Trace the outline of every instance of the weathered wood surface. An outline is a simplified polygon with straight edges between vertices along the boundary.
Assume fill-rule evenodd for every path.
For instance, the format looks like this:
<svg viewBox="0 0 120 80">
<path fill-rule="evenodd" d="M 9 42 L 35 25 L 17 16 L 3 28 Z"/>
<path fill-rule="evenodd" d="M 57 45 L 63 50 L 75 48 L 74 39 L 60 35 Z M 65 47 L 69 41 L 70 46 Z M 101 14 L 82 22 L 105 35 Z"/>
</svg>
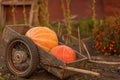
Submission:
<svg viewBox="0 0 120 80">
<path fill-rule="evenodd" d="M 6 6 L 10 6 L 14 5 L 17 6 L 21 6 L 25 5 L 25 6 L 29 5 L 32 6 L 33 2 L 34 1 L 24 1 L 26 2 L 15 0 L 17 1 L 12 2 L 14 1 L 6 1 L 0 0 L 0 25 L 4 26 L 6 21 L 6 12 L 4 8 Z"/>
<path fill-rule="evenodd" d="M 0 0 L 0 23 L 1 25 L 2 18 L 1 14 L 2 16 L 2 4 L 1 6 L 2 0 Z"/>
<path fill-rule="evenodd" d="M 61 74 L 63 71 L 64 70 L 58 69 L 52 66 L 64 66 L 65 64 L 66 63 L 62 61 L 55 57 L 50 53 L 46 52 L 46 51 L 39 47 L 38 48 L 38 52 L 39 50 L 38 54 L 39 52 L 41 66 L 49 72 L 50 72 L 55 75 L 59 77 L 62 77 Z"/>
<path fill-rule="evenodd" d="M 77 56 L 78 56 L 76 61 L 70 63 L 66 63 L 66 66 L 78 68 L 79 69 L 80 68 L 84 69 L 85 66 L 88 60 L 88 58 L 81 54 L 76 51 Z M 65 77 L 66 77 L 70 76 L 74 74 L 77 74 L 77 72 L 68 70 L 65 70 L 64 78 Z"/>
<path fill-rule="evenodd" d="M 76 72 L 67 70 L 60 68 L 60 66 L 64 67 L 69 66 L 79 68 L 84 68 L 85 62 L 86 64 L 87 58 L 85 56 L 81 55 L 78 53 L 76 53 L 77 57 L 77 60 L 73 62 L 67 63 L 66 63 L 63 61 L 57 58 L 50 53 L 45 51 L 45 50 L 39 47 L 38 48 L 40 58 L 41 66 L 49 72 L 62 79 L 72 75 L 75 74 L 76 74 Z"/>
<path fill-rule="evenodd" d="M 77 73 L 73 71 L 70 71 L 63 68 L 67 66 L 69 67 L 84 68 L 85 62 L 86 64 L 87 58 L 83 55 L 82 55 L 76 51 L 75 50 L 77 59 L 75 61 L 67 63 L 59 59 L 50 53 L 46 51 L 42 48 L 40 47 L 36 47 L 38 48 L 38 52 L 40 60 L 40 65 L 49 72 L 62 79 L 72 75 Z M 30 27 L 26 25 L 13 25 L 15 26 L 11 25 L 7 25 L 9 26 L 6 26 L 3 32 L 3 38 L 2 36 L 3 40 L 7 43 L 8 42 L 13 38 L 19 36 L 24 35 Z M 62 68 L 59 67 L 64 67 Z"/>
<path fill-rule="evenodd" d="M 14 5 L 18 6 L 23 5 L 31 5 L 32 3 L 32 1 L 23 2 L 19 1 L 14 1 L 14 3 L 11 1 L 4 1 L 6 2 L 2 2 L 2 5 L 6 6 L 7 5 Z"/>
<path fill-rule="evenodd" d="M 2 4 L 2 0 L 0 0 L 0 25 L 2 25 L 3 26 L 5 22 L 6 17 L 5 13 L 6 13 L 4 9 L 4 6 Z"/>
<path fill-rule="evenodd" d="M 66 70 L 77 72 L 87 74 L 96 76 L 100 76 L 100 73 L 95 72 L 88 70 L 76 68 L 72 67 L 66 67 L 68 66 L 64 67 L 62 67 Z"/>
<path fill-rule="evenodd" d="M 34 10 L 34 2 L 31 6 L 30 14 L 29 21 L 29 25 L 33 25 L 33 22 L 34 12 L 33 8 Z"/>
<path fill-rule="evenodd" d="M 13 25 L 15 26 L 11 25 L 7 25 L 7 27 L 6 25 L 3 31 L 2 38 L 2 39 L 5 44 L 9 42 L 9 41 L 15 37 L 17 37 L 25 34 L 26 32 L 29 28 L 29 26 L 25 25 Z"/>
<path fill-rule="evenodd" d="M 29 25 L 34 25 L 35 21 L 34 23 L 36 17 L 34 16 L 37 14 L 36 11 L 37 7 L 36 9 L 37 6 L 36 5 L 38 4 L 38 0 L 34 0 L 33 4 L 31 6 L 30 16 L 29 21 Z"/>
</svg>

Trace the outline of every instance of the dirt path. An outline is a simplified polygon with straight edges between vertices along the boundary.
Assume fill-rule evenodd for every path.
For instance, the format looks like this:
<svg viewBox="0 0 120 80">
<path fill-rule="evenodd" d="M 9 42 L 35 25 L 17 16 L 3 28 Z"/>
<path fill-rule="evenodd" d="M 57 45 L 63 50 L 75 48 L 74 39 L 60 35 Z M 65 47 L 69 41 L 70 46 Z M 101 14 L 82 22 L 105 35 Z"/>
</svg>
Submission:
<svg viewBox="0 0 120 80">
<path fill-rule="evenodd" d="M 67 79 L 65 80 L 120 80 L 120 75 L 117 71 L 117 67 L 118 69 L 119 65 L 105 65 L 90 63 L 88 62 L 85 67 L 84 69 L 90 70 L 98 72 L 102 73 L 101 74 L 101 76 L 99 77 L 92 76 L 90 75 L 81 74 L 79 73 L 70 77 Z M 4 55 L 3 57 L 4 53 L 4 46 L 0 45 L 0 80 L 59 80 L 58 78 L 53 75 L 42 69 L 38 69 L 34 74 L 33 72 L 33 75 L 28 79 L 19 78 L 13 75 L 7 70 L 4 61 L 5 63 L 4 59 Z M 105 56 L 98 54 L 91 54 L 95 56 L 93 57 L 92 58 L 99 60 L 103 60 L 116 61 L 120 61 L 119 57 L 111 56 Z M 1 41 L 0 43 L 2 44 Z"/>
</svg>

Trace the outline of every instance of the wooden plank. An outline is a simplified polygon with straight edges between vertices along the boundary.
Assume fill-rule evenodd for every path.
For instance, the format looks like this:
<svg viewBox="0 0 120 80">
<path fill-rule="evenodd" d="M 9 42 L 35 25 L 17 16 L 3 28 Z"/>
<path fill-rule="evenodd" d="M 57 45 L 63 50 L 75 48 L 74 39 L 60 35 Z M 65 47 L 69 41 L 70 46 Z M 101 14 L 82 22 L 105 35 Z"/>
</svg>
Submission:
<svg viewBox="0 0 120 80">
<path fill-rule="evenodd" d="M 14 37 L 20 36 L 25 34 L 29 28 L 29 26 L 27 25 L 22 24 L 20 25 L 6 25 L 3 31 L 2 37 L 3 43 L 3 45 L 6 45 L 12 38 L 13 40 L 13 36 Z"/>
<path fill-rule="evenodd" d="M 38 4 L 38 0 L 34 0 L 34 1 L 31 7 L 30 16 L 29 21 L 29 25 L 32 25 L 30 26 L 34 25 L 35 21 L 34 23 L 36 11 L 36 5 Z"/>
<path fill-rule="evenodd" d="M 100 73 L 95 72 L 88 70 L 75 68 L 73 67 L 60 67 L 63 68 L 67 70 L 77 72 L 87 74 L 96 76 L 100 76 Z"/>
<path fill-rule="evenodd" d="M 14 3 L 11 1 L 4 1 L 0 0 L 1 1 L 0 12 L 0 25 L 4 26 L 6 21 L 6 13 L 4 7 L 7 6 L 13 6 L 11 5 L 20 6 L 26 5 L 24 6 L 28 5 L 32 5 L 33 2 L 31 1 L 24 2 L 20 1 L 16 1 L 18 0 L 14 1 Z"/>
<path fill-rule="evenodd" d="M 46 51 L 40 47 L 38 47 L 38 51 L 40 58 L 40 63 L 42 64 L 40 64 L 44 69 L 53 74 L 59 77 L 60 78 L 64 77 L 62 76 L 62 72 L 64 72 L 64 70 L 63 69 L 59 69 L 57 68 L 51 67 L 51 65 L 54 66 L 64 66 L 65 64 L 66 63 L 54 56 L 50 53 Z"/>
<path fill-rule="evenodd" d="M 87 57 L 86 57 L 82 55 L 76 51 L 75 50 L 76 54 L 76 59 L 77 57 L 76 61 L 72 62 L 66 64 L 66 66 L 78 68 L 80 68 L 84 69 L 85 65 L 86 64 L 88 60 Z M 64 73 L 64 78 L 70 76 L 77 74 L 79 73 L 73 71 L 65 70 Z"/>
<path fill-rule="evenodd" d="M 6 2 L 2 2 L 2 5 L 6 6 L 9 5 L 13 5 L 13 4 L 17 6 L 26 5 L 31 5 L 32 3 L 32 1 L 24 2 L 19 2 L 17 1 L 13 3 L 12 1 L 4 1 Z"/>
<path fill-rule="evenodd" d="M 4 43 L 2 44 L 5 45 L 12 39 L 14 38 L 12 37 L 16 37 L 21 35 L 9 27 L 5 27 L 5 29 L 3 31 L 2 39 Z"/>
<path fill-rule="evenodd" d="M 1 2 L 2 4 L 2 0 L 0 0 L 0 24 L 1 26 L 2 16 L 2 7 Z"/>
<path fill-rule="evenodd" d="M 34 11 L 33 10 L 34 6 L 34 2 L 31 7 L 29 20 L 29 26 L 30 24 L 32 28 L 33 23 L 33 19 Z"/>
<path fill-rule="evenodd" d="M 0 20 L 1 18 L 0 25 L 3 26 L 4 26 L 6 18 L 6 13 L 4 9 L 4 7 L 1 3 L 0 14 Z"/>
<path fill-rule="evenodd" d="M 9 27 L 13 30 L 22 35 L 26 35 L 24 34 L 29 30 L 29 26 L 25 24 L 19 24 L 15 25 L 6 25 Z"/>
<path fill-rule="evenodd" d="M 76 61 L 68 63 L 66 63 L 57 58 L 50 53 L 47 52 L 43 49 L 39 47 L 38 48 L 38 52 L 40 56 L 40 62 L 41 64 L 40 65 L 49 72 L 58 77 L 61 79 L 68 77 L 74 74 L 78 74 L 77 73 L 73 71 L 65 70 L 64 68 L 60 69 L 60 66 L 65 67 L 66 66 L 75 67 L 78 68 L 76 67 L 80 68 L 84 68 L 85 64 L 87 61 L 87 57 L 83 56 L 80 54 L 76 53 L 77 59 Z"/>
</svg>

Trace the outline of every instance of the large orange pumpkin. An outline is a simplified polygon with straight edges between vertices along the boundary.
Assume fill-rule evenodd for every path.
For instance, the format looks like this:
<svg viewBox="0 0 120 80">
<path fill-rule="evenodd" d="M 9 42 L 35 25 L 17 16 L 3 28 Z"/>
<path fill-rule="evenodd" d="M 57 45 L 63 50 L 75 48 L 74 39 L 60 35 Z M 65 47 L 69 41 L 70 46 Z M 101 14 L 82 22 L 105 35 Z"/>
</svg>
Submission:
<svg viewBox="0 0 120 80">
<path fill-rule="evenodd" d="M 29 29 L 25 35 L 32 39 L 35 44 L 39 46 L 48 51 L 54 47 L 58 45 L 58 41 L 56 33 L 52 30 L 46 27 L 34 27 L 30 29 Z"/>
<path fill-rule="evenodd" d="M 50 51 L 51 53 L 52 54 L 62 60 L 66 62 L 71 62 L 76 60 L 76 55 L 73 49 L 65 45 L 61 45 L 57 46 L 50 50 L 52 51 Z"/>
</svg>

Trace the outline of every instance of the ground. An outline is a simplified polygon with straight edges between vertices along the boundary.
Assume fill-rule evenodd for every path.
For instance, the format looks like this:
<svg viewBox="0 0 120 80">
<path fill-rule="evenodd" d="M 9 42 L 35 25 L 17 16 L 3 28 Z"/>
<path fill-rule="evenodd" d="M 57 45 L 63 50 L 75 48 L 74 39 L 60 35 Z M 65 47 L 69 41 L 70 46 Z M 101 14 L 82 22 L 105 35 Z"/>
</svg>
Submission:
<svg viewBox="0 0 120 80">
<path fill-rule="evenodd" d="M 68 78 L 65 80 L 120 80 L 120 72 L 119 74 L 118 69 L 119 65 L 108 65 L 104 64 L 90 63 L 89 60 L 86 64 L 84 69 L 85 69 L 98 72 L 101 74 L 99 77 L 88 75 L 79 73 Z M 4 46 L 2 46 L 2 42 L 0 41 L 1 44 L 0 49 L 0 80 L 60 80 L 60 79 L 51 74 L 46 71 L 42 69 L 37 69 L 30 78 L 26 79 L 17 77 L 10 73 L 8 69 L 6 68 L 4 59 L 5 59 L 3 55 L 4 55 Z M 92 47 L 93 45 L 90 40 L 89 42 L 88 40 L 87 44 L 87 48 L 88 46 L 91 56 L 92 54 L 92 59 L 97 60 L 115 61 L 120 61 L 119 57 L 113 56 L 103 56 L 105 55 L 95 53 Z"/>
</svg>

